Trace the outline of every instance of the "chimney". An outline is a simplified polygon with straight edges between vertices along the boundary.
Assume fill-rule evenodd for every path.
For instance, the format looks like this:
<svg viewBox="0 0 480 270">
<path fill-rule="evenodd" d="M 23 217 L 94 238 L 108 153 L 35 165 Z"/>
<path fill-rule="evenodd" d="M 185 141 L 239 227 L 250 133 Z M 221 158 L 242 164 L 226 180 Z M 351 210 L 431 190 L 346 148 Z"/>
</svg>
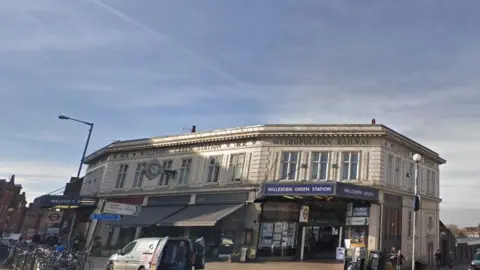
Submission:
<svg viewBox="0 0 480 270">
<path fill-rule="evenodd" d="M 15 175 L 12 175 L 10 179 L 10 181 L 13 185 L 15 182 Z"/>
<path fill-rule="evenodd" d="M 376 119 L 374 118 L 371 120 L 371 124 L 374 125 L 376 124 Z"/>
<path fill-rule="evenodd" d="M 191 131 L 191 133 L 195 133 L 196 131 L 196 127 L 197 126 L 193 125 Z"/>
</svg>

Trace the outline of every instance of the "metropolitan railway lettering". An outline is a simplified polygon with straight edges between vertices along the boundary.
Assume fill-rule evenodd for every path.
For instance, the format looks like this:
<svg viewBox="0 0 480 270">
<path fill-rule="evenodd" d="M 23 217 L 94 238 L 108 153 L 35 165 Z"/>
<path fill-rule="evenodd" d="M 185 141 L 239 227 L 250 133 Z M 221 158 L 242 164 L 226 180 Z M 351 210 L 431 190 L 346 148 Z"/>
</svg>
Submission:
<svg viewBox="0 0 480 270">
<path fill-rule="evenodd" d="M 363 138 L 300 138 L 296 139 L 276 139 L 272 140 L 272 144 L 285 145 L 292 145 L 296 146 L 305 145 L 369 145 L 370 143 L 369 139 Z"/>
</svg>

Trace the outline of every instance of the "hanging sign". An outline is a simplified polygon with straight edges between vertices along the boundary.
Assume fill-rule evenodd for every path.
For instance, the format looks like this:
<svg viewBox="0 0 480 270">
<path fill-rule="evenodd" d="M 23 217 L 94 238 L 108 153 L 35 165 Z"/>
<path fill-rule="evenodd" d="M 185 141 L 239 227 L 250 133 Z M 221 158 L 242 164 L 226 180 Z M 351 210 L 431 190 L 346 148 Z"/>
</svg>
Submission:
<svg viewBox="0 0 480 270">
<path fill-rule="evenodd" d="M 308 222 L 309 216 L 309 206 L 307 205 L 302 205 L 300 209 L 299 220 L 299 222 Z"/>
</svg>

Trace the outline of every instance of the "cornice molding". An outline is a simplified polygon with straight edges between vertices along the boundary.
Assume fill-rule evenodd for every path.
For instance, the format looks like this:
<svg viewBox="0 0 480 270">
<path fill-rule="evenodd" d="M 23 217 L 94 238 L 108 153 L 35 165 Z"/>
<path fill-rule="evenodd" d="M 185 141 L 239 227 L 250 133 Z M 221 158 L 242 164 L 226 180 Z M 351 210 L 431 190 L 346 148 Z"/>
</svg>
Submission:
<svg viewBox="0 0 480 270">
<path fill-rule="evenodd" d="M 196 145 L 202 145 L 214 143 L 231 142 L 249 140 L 261 140 L 273 138 L 292 137 L 386 137 L 408 148 L 418 150 L 419 154 L 423 155 L 441 164 L 446 163 L 437 153 L 406 137 L 382 125 L 266 125 L 222 130 L 216 130 L 209 132 L 204 132 L 137 140 L 126 141 L 113 143 L 96 151 L 85 158 L 85 163 L 89 164 L 93 161 L 103 156 L 114 153 L 149 150 L 159 148 L 180 147 Z"/>
<path fill-rule="evenodd" d="M 137 189 L 127 190 L 123 192 L 113 192 L 111 191 L 98 193 L 98 198 L 102 199 L 105 198 L 128 197 L 148 196 L 177 195 L 191 194 L 193 193 L 197 194 L 206 193 L 220 193 L 244 191 L 255 191 L 261 185 L 253 184 L 245 184 L 247 185 L 231 186 L 216 186 L 196 187 L 192 187 L 186 188 L 186 187 L 170 189 L 160 189 L 162 190 L 154 189 Z"/>
</svg>

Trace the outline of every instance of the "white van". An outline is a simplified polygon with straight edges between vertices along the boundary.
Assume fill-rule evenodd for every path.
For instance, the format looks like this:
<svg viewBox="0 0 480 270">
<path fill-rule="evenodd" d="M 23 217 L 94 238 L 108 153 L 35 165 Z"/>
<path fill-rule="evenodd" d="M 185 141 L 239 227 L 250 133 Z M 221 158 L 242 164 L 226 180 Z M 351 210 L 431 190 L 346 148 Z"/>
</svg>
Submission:
<svg viewBox="0 0 480 270">
<path fill-rule="evenodd" d="M 192 268 L 199 270 L 205 268 L 205 243 L 203 237 L 191 242 L 191 239 L 181 237 L 177 238 L 167 237 L 162 238 L 139 238 L 129 243 L 123 248 L 117 251 L 117 253 L 111 256 L 108 261 L 106 266 L 106 270 L 180 270 L 180 265 L 182 266 L 183 270 L 192 270 Z M 185 246 L 185 258 L 178 256 L 175 252 L 178 246 Z M 182 264 L 179 264 L 181 260 Z"/>
</svg>

